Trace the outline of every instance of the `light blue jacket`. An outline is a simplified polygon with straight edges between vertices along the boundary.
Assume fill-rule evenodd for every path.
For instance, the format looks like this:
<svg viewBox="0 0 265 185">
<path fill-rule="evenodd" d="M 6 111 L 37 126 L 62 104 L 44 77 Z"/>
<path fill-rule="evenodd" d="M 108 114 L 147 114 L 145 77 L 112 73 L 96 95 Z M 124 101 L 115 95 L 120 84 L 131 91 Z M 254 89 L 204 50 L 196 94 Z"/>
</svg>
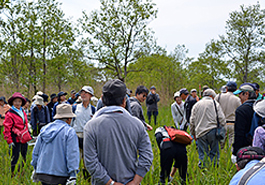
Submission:
<svg viewBox="0 0 265 185">
<path fill-rule="evenodd" d="M 32 157 L 31 165 L 33 166 L 37 173 L 59 176 L 68 177 L 75 177 L 78 171 L 80 158 L 79 153 L 78 139 L 74 129 L 70 127 L 67 123 L 61 120 L 57 120 L 50 123 L 42 128 L 40 134 L 37 139 L 36 144 L 33 150 Z"/>
</svg>

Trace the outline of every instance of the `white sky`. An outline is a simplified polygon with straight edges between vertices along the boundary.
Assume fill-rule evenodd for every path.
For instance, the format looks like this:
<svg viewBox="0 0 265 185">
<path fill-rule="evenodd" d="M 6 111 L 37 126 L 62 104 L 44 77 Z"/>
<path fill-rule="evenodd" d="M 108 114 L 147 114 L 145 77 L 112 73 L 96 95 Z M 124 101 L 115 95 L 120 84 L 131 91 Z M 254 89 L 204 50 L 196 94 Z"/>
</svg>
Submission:
<svg viewBox="0 0 265 185">
<path fill-rule="evenodd" d="M 149 27 L 153 29 L 159 45 L 166 48 L 168 52 L 172 52 L 177 44 L 184 44 L 189 51 L 188 56 L 197 58 L 199 53 L 203 53 L 206 44 L 212 39 L 218 39 L 220 34 L 221 35 L 225 34 L 225 24 L 229 17 L 229 13 L 236 10 L 240 10 L 240 5 L 244 4 L 245 6 L 257 4 L 257 0 L 152 0 L 157 5 L 158 11 L 157 18 L 150 23 Z M 88 14 L 92 10 L 99 9 L 100 5 L 100 0 L 59 0 L 62 4 L 62 8 L 67 18 L 73 17 L 72 18 L 73 23 L 82 16 L 82 11 L 85 10 Z M 262 9 L 265 9 L 265 0 L 259 1 Z"/>
</svg>

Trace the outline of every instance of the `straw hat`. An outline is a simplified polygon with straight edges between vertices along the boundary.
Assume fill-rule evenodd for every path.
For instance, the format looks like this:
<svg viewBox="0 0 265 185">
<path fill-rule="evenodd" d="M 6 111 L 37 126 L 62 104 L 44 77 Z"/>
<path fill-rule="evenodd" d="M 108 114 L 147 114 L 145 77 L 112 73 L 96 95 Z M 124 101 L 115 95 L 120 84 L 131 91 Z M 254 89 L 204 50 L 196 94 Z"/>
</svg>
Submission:
<svg viewBox="0 0 265 185">
<path fill-rule="evenodd" d="M 35 103 L 37 105 L 42 105 L 40 106 L 44 105 L 43 98 L 40 96 L 36 96 Z"/>
<path fill-rule="evenodd" d="M 77 116 L 74 114 L 73 114 L 72 110 L 72 106 L 69 104 L 67 104 L 63 103 L 65 104 L 59 104 L 56 108 L 56 116 L 55 114 L 54 119 L 68 118 L 72 118 Z"/>
</svg>

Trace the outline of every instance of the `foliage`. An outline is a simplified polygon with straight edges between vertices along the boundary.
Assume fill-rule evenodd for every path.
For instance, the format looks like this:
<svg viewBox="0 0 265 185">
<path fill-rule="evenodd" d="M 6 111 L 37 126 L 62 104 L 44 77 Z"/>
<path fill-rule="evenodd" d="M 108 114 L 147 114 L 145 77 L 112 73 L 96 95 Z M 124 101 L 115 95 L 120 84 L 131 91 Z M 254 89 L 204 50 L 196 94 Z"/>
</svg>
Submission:
<svg viewBox="0 0 265 185">
<path fill-rule="evenodd" d="M 192 88 L 193 87 L 198 87 L 200 83 L 200 85 L 204 85 L 206 84 L 211 88 L 215 90 L 218 90 L 221 86 L 225 84 L 224 79 L 225 78 L 231 78 L 230 75 L 230 71 L 228 67 L 227 66 L 227 62 L 225 61 L 223 49 L 221 44 L 219 41 L 211 40 L 211 42 L 206 44 L 206 47 L 204 52 L 200 54 L 198 60 L 196 61 L 191 62 L 188 66 L 188 70 L 187 71 L 189 78 L 189 83 L 188 87 Z"/>
<path fill-rule="evenodd" d="M 257 78 L 260 78 L 259 73 L 264 66 L 265 59 L 264 55 L 265 51 L 264 49 L 265 41 L 265 10 L 262 10 L 259 3 L 255 5 L 246 6 L 242 5 L 240 7 L 240 11 L 235 11 L 231 13 L 229 18 L 226 24 L 226 35 L 220 37 L 223 45 L 228 57 L 230 58 L 230 63 L 228 67 L 233 69 L 233 77 L 237 79 L 241 83 L 249 81 L 257 81 Z"/>
<path fill-rule="evenodd" d="M 94 70 L 94 66 L 88 63 L 83 57 L 83 50 L 74 45 L 75 43 L 76 33 L 71 22 L 64 18 L 64 14 L 60 8 L 60 4 L 54 0 L 40 0 L 36 2 L 21 1 L 12 3 L 9 8 L 4 11 L 4 17 L 0 21 L 0 30 L 1 34 L 0 41 L 0 75 L 4 80 L 1 82 L 6 88 L 11 87 L 8 95 L 15 91 L 26 92 L 29 97 L 40 89 L 44 92 L 49 91 L 54 91 L 53 84 L 60 92 L 63 87 L 69 86 L 76 87 L 74 80 L 80 79 L 79 82 L 85 84 L 89 82 L 93 84 L 97 70 Z M 47 82 L 49 86 L 47 91 Z"/>
<path fill-rule="evenodd" d="M 99 62 L 99 67 L 104 69 L 113 76 L 125 81 L 128 72 L 127 67 L 129 64 L 134 62 L 142 55 L 151 52 L 154 41 L 152 30 L 147 29 L 147 25 L 152 19 L 156 17 L 157 10 L 151 0 L 101 0 L 101 6 L 99 11 L 92 11 L 89 17 L 84 11 L 83 14 L 83 18 L 79 20 L 83 31 L 84 32 L 89 34 L 87 38 L 82 41 L 87 46 L 88 52 L 88 58 Z"/>
<path fill-rule="evenodd" d="M 154 85 L 157 87 L 158 92 L 165 95 L 161 97 L 164 101 L 168 101 L 167 98 L 173 96 L 174 92 L 180 89 L 184 85 L 185 81 L 185 75 L 182 69 L 182 63 L 186 56 L 187 51 L 185 47 L 178 45 L 174 51 L 171 55 L 167 55 L 165 51 L 164 53 L 153 54 L 149 56 L 142 57 L 136 62 L 130 65 L 128 70 L 132 73 L 128 74 L 127 84 L 131 87 L 136 88 L 139 84 L 144 85 L 148 88 Z"/>
<path fill-rule="evenodd" d="M 205 185 L 211 185 L 228 184 L 233 176 L 236 172 L 235 165 L 231 161 L 231 150 L 228 146 L 228 141 L 225 147 L 220 153 L 220 160 L 218 168 L 210 166 L 202 170 L 198 168 L 198 154 L 195 143 L 193 141 L 191 145 L 187 146 L 188 164 L 188 180 L 187 184 L 198 185 L 204 184 Z M 0 155 L 3 156 L 0 161 L 0 174 L 2 174 L 2 178 L 0 178 L 0 184 L 7 185 L 28 184 L 26 185 L 33 184 L 31 185 L 37 184 L 32 182 L 30 178 L 33 168 L 30 164 L 33 146 L 29 146 L 26 165 L 25 169 L 25 173 L 23 176 L 20 172 L 16 172 L 16 176 L 13 178 L 11 178 L 10 169 L 10 157 L 8 153 L 8 146 L 5 141 L 1 131 L 0 140 Z M 164 107 L 159 106 L 158 125 L 154 125 L 151 123 L 154 129 L 148 132 L 151 141 L 154 157 L 153 163 L 149 172 L 145 176 L 141 184 L 146 185 L 154 185 L 159 182 L 160 162 L 159 151 L 154 134 L 157 127 L 165 125 L 174 125 L 173 120 L 171 115 L 170 106 Z M 78 173 L 77 180 L 77 184 L 83 185 L 87 185 L 91 184 L 88 180 L 84 180 L 82 173 Z M 180 184 L 180 180 L 178 172 L 176 173 L 174 178 L 172 184 Z M 80 165 L 80 169 L 84 168 L 81 161 Z M 146 114 L 146 108 L 144 108 L 145 116 Z M 21 156 L 20 158 L 19 164 L 21 161 Z"/>
</svg>

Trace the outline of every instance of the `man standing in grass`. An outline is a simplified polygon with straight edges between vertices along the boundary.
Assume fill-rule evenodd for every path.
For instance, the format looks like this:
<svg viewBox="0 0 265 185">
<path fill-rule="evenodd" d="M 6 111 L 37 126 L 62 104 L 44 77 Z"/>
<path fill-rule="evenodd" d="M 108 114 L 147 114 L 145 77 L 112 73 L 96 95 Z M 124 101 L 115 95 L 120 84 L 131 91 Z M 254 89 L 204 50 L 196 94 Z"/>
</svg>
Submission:
<svg viewBox="0 0 265 185">
<path fill-rule="evenodd" d="M 153 114 L 154 119 L 154 123 L 156 126 L 158 113 L 158 108 L 157 104 L 160 100 L 160 98 L 158 94 L 156 92 L 156 88 L 157 87 L 153 86 L 150 88 L 150 92 L 147 96 L 146 103 L 147 108 L 147 112 L 149 124 L 151 123 L 151 118 Z"/>
<path fill-rule="evenodd" d="M 190 119 L 190 130 L 192 135 L 194 135 L 197 140 L 198 151 L 199 155 L 199 167 L 205 167 L 205 163 L 207 162 L 207 158 L 210 157 L 211 161 L 217 164 L 219 159 L 219 148 L 218 141 L 216 137 L 217 121 L 217 114 L 218 114 L 220 124 L 223 126 L 225 125 L 225 117 L 222 111 L 221 107 L 218 102 L 215 101 L 214 98 L 216 94 L 213 89 L 208 89 L 203 92 L 203 98 L 193 106 Z M 216 110 L 215 108 L 216 105 Z M 217 108 L 217 112 L 216 111 Z"/>
<path fill-rule="evenodd" d="M 148 124 L 145 121 L 145 120 L 142 107 L 141 104 L 142 103 L 146 100 L 147 95 L 149 91 L 148 90 L 145 86 L 138 86 L 136 90 L 135 95 L 134 97 L 130 97 L 130 102 L 132 113 L 132 115 L 140 119 L 143 123 L 147 130 L 152 130 L 152 127 Z"/>
<path fill-rule="evenodd" d="M 153 157 L 151 142 L 142 122 L 124 109 L 126 104 L 126 86 L 122 81 L 115 79 L 107 82 L 103 87 L 102 94 L 103 92 L 102 100 L 106 107 L 101 108 L 85 126 L 84 131 L 84 159 L 85 165 L 92 177 L 92 185 L 121 185 L 125 184 L 129 185 L 140 184 L 143 178 L 148 171 L 152 163 Z"/>
</svg>

